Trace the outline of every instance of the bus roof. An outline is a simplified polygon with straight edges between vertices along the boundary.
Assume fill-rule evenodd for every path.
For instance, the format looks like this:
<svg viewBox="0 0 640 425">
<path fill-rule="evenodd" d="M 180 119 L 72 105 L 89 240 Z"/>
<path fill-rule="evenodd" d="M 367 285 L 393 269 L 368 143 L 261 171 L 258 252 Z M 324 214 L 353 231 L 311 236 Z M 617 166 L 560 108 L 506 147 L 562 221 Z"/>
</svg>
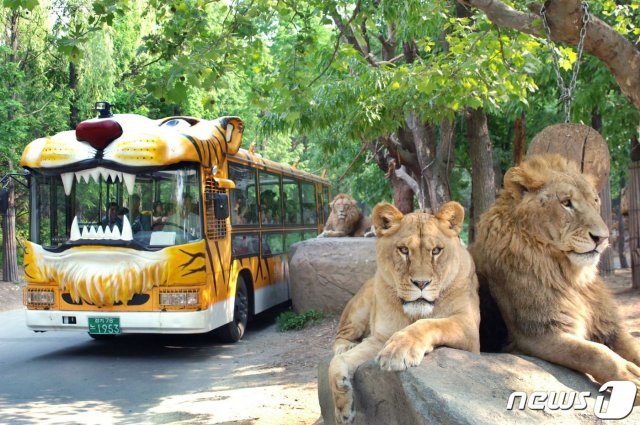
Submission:
<svg viewBox="0 0 640 425">
<path fill-rule="evenodd" d="M 264 158 L 259 154 L 253 153 L 241 148 L 236 154 L 228 155 L 228 157 L 231 161 L 248 165 L 261 169 L 269 171 L 274 171 L 282 174 L 326 185 L 331 185 L 328 179 L 300 170 L 289 165 L 280 163 Z"/>
</svg>

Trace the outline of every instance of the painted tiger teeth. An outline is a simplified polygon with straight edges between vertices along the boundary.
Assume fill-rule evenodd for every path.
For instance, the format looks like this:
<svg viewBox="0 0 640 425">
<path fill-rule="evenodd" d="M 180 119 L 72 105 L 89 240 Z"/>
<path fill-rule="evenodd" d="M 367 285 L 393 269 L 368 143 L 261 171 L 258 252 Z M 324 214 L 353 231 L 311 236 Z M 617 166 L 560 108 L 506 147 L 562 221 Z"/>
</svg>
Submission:
<svg viewBox="0 0 640 425">
<path fill-rule="evenodd" d="M 66 196 L 70 196 L 73 185 L 74 177 L 77 182 L 84 181 L 88 184 L 92 178 L 97 184 L 101 176 L 104 181 L 110 178 L 112 182 L 117 182 L 118 180 L 125 185 L 129 194 L 132 194 L 134 190 L 136 175 L 134 174 L 125 173 L 101 167 L 93 168 L 75 172 L 61 173 L 61 178 Z"/>
<path fill-rule="evenodd" d="M 74 241 L 82 239 L 97 240 L 118 240 L 129 241 L 133 239 L 133 234 L 130 223 L 126 215 L 122 218 L 122 233 L 119 228 L 120 227 L 114 225 L 112 229 L 107 226 L 103 229 L 103 226 L 83 226 L 82 232 L 80 230 L 77 217 L 74 217 L 71 228 L 69 240 Z"/>
</svg>

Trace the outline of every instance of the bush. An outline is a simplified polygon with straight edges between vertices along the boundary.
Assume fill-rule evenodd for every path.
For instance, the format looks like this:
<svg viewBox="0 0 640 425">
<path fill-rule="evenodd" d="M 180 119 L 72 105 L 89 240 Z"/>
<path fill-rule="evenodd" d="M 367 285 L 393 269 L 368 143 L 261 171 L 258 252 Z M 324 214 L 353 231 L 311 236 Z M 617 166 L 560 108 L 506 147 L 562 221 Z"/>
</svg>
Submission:
<svg viewBox="0 0 640 425">
<path fill-rule="evenodd" d="M 283 332 L 291 330 L 298 330 L 302 329 L 309 324 L 314 324 L 320 322 L 324 316 L 321 311 L 313 310 L 309 310 L 301 314 L 298 314 L 290 310 L 280 314 L 276 319 L 276 327 L 279 332 Z"/>
</svg>

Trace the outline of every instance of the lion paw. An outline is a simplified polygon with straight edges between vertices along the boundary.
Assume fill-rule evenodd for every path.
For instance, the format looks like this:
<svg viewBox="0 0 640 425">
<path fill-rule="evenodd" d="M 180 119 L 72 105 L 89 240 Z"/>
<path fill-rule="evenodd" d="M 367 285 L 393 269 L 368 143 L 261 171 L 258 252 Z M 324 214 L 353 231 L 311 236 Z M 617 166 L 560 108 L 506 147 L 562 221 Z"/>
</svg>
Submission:
<svg viewBox="0 0 640 425">
<path fill-rule="evenodd" d="M 348 377 L 344 376 L 335 383 L 336 387 L 334 393 L 335 417 L 337 424 L 348 424 L 352 422 L 355 416 L 355 410 L 353 404 L 353 390 L 352 385 Z"/>
<path fill-rule="evenodd" d="M 351 349 L 357 345 L 358 345 L 358 342 L 355 342 L 340 338 L 334 342 L 334 343 L 332 348 L 335 356 L 343 353 Z"/>
<path fill-rule="evenodd" d="M 382 370 L 393 371 L 398 371 L 419 365 L 423 359 L 425 354 L 432 351 L 433 347 L 420 344 L 405 333 L 398 332 L 391 337 L 377 356 L 376 359 Z"/>
</svg>

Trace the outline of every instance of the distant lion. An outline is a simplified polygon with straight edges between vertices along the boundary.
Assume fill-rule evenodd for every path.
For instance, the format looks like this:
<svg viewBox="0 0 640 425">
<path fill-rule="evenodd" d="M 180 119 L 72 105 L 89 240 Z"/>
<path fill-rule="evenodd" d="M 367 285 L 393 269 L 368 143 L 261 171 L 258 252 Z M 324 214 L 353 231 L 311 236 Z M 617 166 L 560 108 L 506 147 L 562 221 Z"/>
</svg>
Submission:
<svg viewBox="0 0 640 425">
<path fill-rule="evenodd" d="M 352 381 L 355 370 L 365 361 L 375 358 L 383 370 L 396 371 L 420 364 L 424 356 L 435 348 L 443 345 L 479 353 L 479 319 L 478 283 L 472 258 L 459 239 L 464 217 L 464 208 L 456 202 L 448 202 L 434 215 L 424 212 L 416 212 L 404 215 L 391 204 L 379 204 L 373 209 L 372 219 L 376 232 L 377 270 L 373 278 L 366 282 L 347 305 L 342 315 L 334 348 L 335 355 L 329 364 L 329 380 L 335 408 L 335 416 L 338 423 L 349 423 L 355 417 Z"/>
<path fill-rule="evenodd" d="M 358 210 L 356 201 L 349 195 L 342 193 L 336 196 L 330 204 L 331 211 L 323 232 L 317 237 L 334 237 L 357 236 L 371 236 L 367 233 L 371 227 L 371 220 L 365 216 Z"/>
<path fill-rule="evenodd" d="M 476 240 L 470 248 L 483 289 L 485 285 L 496 303 L 506 326 L 506 350 L 537 357 L 590 375 L 600 383 L 616 380 L 629 380 L 640 386 L 640 345 L 623 326 L 612 297 L 598 273 L 597 267 L 601 253 L 607 248 L 609 232 L 599 213 L 600 203 L 592 176 L 581 174 L 576 165 L 557 155 L 533 156 L 505 174 L 503 189 L 492 207 L 480 217 L 476 230 Z M 500 320 L 494 322 L 482 309 L 481 336 L 483 352 L 492 341 L 484 336 L 499 336 Z M 493 348 L 500 348 L 501 341 L 495 341 Z M 491 322 L 495 326 L 486 329 Z"/>
</svg>

